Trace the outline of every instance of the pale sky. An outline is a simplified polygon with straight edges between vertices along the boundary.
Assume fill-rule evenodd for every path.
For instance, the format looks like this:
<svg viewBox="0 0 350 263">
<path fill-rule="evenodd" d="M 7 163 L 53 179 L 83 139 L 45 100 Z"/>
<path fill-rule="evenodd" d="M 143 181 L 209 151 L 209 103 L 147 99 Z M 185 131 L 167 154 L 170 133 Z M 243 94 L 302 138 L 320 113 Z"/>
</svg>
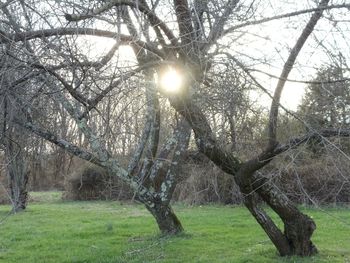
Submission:
<svg viewBox="0 0 350 263">
<path fill-rule="evenodd" d="M 246 31 L 246 34 L 236 42 L 231 44 L 232 50 L 232 54 L 240 59 L 249 68 L 263 71 L 278 77 L 281 73 L 284 63 L 310 17 L 310 13 L 299 16 L 273 21 L 257 26 L 243 28 L 241 33 Z M 303 81 L 311 81 L 316 75 L 318 68 L 333 64 L 340 52 L 350 62 L 350 27 L 349 10 L 343 9 L 338 11 L 324 12 L 326 18 L 321 19 L 303 47 L 291 72 L 288 78 Z M 300 3 L 293 1 L 274 1 L 261 1 L 266 4 L 270 2 L 270 6 L 267 4 L 262 10 L 266 16 L 270 16 L 316 6 L 314 1 L 301 1 Z M 295 110 L 303 97 L 307 84 L 292 82 L 287 82 L 282 95 L 281 102 L 290 109 Z M 258 72 L 250 72 L 266 89 L 270 89 L 272 94 L 277 83 L 277 79 Z M 262 96 L 258 98 L 262 105 L 269 105 L 271 100 L 266 96 Z M 337 0 L 332 3 L 336 4 Z M 336 17 L 337 23 L 334 22 Z"/>
<path fill-rule="evenodd" d="M 287 58 L 290 50 L 294 45 L 302 30 L 309 18 L 310 14 L 279 20 L 262 24 L 261 26 L 255 26 L 243 28 L 236 34 L 241 34 L 246 31 L 245 35 L 229 45 L 231 47 L 230 52 L 251 68 L 259 70 L 276 76 L 280 75 L 284 62 Z M 349 40 L 346 35 L 349 30 L 349 22 L 339 22 L 336 27 L 330 21 L 323 18 L 318 24 L 314 32 L 305 44 L 289 77 L 291 79 L 306 81 L 312 80 L 317 71 L 316 69 L 326 64 L 330 64 L 330 58 L 324 52 L 323 46 L 330 50 L 335 54 L 341 50 L 345 57 L 350 58 L 350 53 Z M 260 12 L 268 16 L 299 10 L 306 7 L 315 7 L 314 1 L 305 1 L 296 3 L 295 1 L 285 2 L 272 0 L 263 2 L 265 6 L 262 5 Z M 295 110 L 301 101 L 306 85 L 301 83 L 287 82 L 283 92 L 281 102 L 290 109 Z M 266 89 L 273 91 L 276 85 L 277 79 L 258 72 L 251 72 Z M 97 40 L 97 47 L 91 47 L 91 55 L 100 55 L 107 50 L 115 41 L 108 39 Z M 131 48 L 121 47 L 117 54 L 120 61 L 133 60 Z M 270 102 L 268 96 L 259 95 L 259 102 L 263 105 L 269 106 Z"/>
</svg>

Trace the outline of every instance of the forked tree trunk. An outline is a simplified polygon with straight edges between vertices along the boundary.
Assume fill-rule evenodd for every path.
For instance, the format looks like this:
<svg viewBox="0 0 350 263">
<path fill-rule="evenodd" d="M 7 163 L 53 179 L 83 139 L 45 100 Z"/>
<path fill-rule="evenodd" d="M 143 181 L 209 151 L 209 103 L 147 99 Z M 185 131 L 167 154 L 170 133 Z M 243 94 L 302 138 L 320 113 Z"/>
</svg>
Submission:
<svg viewBox="0 0 350 263">
<path fill-rule="evenodd" d="M 147 205 L 146 204 L 146 208 L 149 210 L 156 220 L 158 226 L 160 230 L 163 235 L 175 235 L 180 233 L 184 230 L 182 226 L 180 221 L 175 214 L 170 205 L 154 202 L 151 206 Z"/>
<path fill-rule="evenodd" d="M 317 249 L 311 240 L 311 236 L 316 228 L 315 222 L 308 216 L 299 211 L 299 210 L 277 187 L 270 183 L 270 182 L 267 178 L 254 176 L 254 187 L 261 198 L 277 213 L 284 223 L 284 234 L 288 241 L 290 248 L 290 255 L 309 256 L 317 254 Z"/>
<path fill-rule="evenodd" d="M 245 197 L 245 204 L 251 213 L 267 234 L 279 252 L 281 256 L 288 256 L 292 255 L 305 256 L 310 256 L 316 254 L 317 250 L 311 240 L 311 236 L 316 228 L 316 225 L 312 219 L 298 210 L 296 206 L 292 204 L 286 196 L 266 178 L 254 174 L 250 174 L 244 169 L 246 165 L 243 165 L 236 178 L 239 186 Z M 263 201 L 275 211 L 282 220 L 284 224 L 284 233 L 279 229 L 273 221 L 263 209 L 259 207 L 254 197 L 255 195 L 259 196 Z"/>
<path fill-rule="evenodd" d="M 274 148 L 270 149 L 257 157 L 242 163 L 233 155 L 222 148 L 217 143 L 205 116 L 199 108 L 190 101 L 173 99 L 171 102 L 174 108 L 188 120 L 192 127 L 195 133 L 197 145 L 200 151 L 225 172 L 234 176 L 235 180 L 245 197 L 245 204 L 251 213 L 267 234 L 279 252 L 281 256 L 294 255 L 309 256 L 318 252 L 311 240 L 312 233 L 317 228 L 313 220 L 299 211 L 296 206 L 291 203 L 289 199 L 274 186 L 268 179 L 254 173 L 270 162 L 275 155 Z M 254 199 L 254 195 L 258 196 L 279 215 L 284 224 L 284 231 L 279 229 L 273 221 L 263 209 L 258 206 Z"/>
<path fill-rule="evenodd" d="M 277 249 L 281 256 L 291 255 L 291 251 L 289 243 L 287 239 L 280 229 L 277 227 L 273 221 L 263 209 L 261 209 L 255 201 L 254 195 L 248 193 L 248 194 L 245 198 L 244 203 L 245 205 L 253 216 L 263 229 Z"/>
</svg>

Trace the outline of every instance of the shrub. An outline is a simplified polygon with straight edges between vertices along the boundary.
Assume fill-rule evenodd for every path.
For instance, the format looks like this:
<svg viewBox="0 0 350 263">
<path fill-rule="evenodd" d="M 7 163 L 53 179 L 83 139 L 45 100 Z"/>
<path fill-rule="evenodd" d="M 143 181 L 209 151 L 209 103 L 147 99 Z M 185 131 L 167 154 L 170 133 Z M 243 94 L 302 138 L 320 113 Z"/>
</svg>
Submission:
<svg viewBox="0 0 350 263">
<path fill-rule="evenodd" d="M 74 200 L 120 200 L 131 199 L 133 196 L 132 192 L 128 186 L 122 182 L 117 178 L 111 176 L 103 169 L 99 167 L 90 164 L 88 165 L 84 165 L 79 168 L 73 173 L 67 176 L 65 180 L 65 191 L 63 195 L 63 199 Z"/>
<path fill-rule="evenodd" d="M 321 157 L 314 160 L 307 160 L 295 166 L 291 166 L 281 171 L 279 176 L 275 177 L 274 180 L 277 186 L 292 200 L 296 203 L 303 204 L 321 205 L 328 204 L 339 204 L 350 203 L 350 188 L 349 167 L 348 163 L 339 164 L 335 164 L 329 156 L 327 157 Z"/>
<path fill-rule="evenodd" d="M 9 204 L 10 202 L 10 198 L 7 191 L 4 187 L 4 186 L 0 184 L 0 205 L 5 204 Z"/>
<path fill-rule="evenodd" d="M 340 146 L 333 143 L 321 146 L 319 151 L 315 152 L 307 145 L 291 151 L 273 161 L 263 172 L 267 176 L 292 200 L 296 203 L 303 204 L 323 205 L 328 204 L 341 204 L 350 203 L 350 164 L 348 158 L 348 153 L 339 150 Z"/>
<path fill-rule="evenodd" d="M 0 204 L 8 204 L 10 203 L 10 199 L 8 191 L 7 183 L 7 179 L 5 173 L 5 172 L 0 170 Z"/>
<path fill-rule="evenodd" d="M 300 204 L 318 205 L 341 204 L 346 204 L 350 203 L 350 166 L 347 155 L 343 154 L 337 150 L 330 147 L 323 149 L 322 154 L 318 151 L 316 155 L 305 146 L 287 153 L 277 158 L 269 165 L 260 171 L 269 179 L 284 193 L 295 203 Z M 183 167 L 179 182 L 174 194 L 174 200 L 191 204 L 217 203 L 232 204 L 242 204 L 243 198 L 232 176 L 227 175 L 214 165 L 204 156 L 198 156 L 197 153 L 194 157 L 190 155 Z"/>
<path fill-rule="evenodd" d="M 196 153 L 195 155 L 191 154 L 182 168 L 179 181 L 174 193 L 174 200 L 191 204 L 219 203 L 230 204 L 238 204 L 242 203 L 242 196 L 238 189 L 238 187 L 235 183 L 232 176 L 226 174 L 217 167 L 202 154 Z"/>
</svg>

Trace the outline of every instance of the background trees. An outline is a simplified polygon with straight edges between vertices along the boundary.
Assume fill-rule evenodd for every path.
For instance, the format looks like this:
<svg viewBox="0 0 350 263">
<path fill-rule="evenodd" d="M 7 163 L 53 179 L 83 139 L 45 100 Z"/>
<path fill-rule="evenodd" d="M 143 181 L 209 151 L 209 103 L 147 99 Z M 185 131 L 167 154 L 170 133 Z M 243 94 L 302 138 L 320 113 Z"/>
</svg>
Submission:
<svg viewBox="0 0 350 263">
<path fill-rule="evenodd" d="M 313 83 L 308 86 L 303 102 L 300 108 L 301 111 L 305 114 L 306 120 L 313 128 L 325 127 L 348 127 L 350 121 L 349 116 L 349 104 L 350 100 L 349 80 L 345 79 L 348 74 L 348 69 L 340 65 L 339 66 L 324 68 L 319 71 Z"/>
</svg>

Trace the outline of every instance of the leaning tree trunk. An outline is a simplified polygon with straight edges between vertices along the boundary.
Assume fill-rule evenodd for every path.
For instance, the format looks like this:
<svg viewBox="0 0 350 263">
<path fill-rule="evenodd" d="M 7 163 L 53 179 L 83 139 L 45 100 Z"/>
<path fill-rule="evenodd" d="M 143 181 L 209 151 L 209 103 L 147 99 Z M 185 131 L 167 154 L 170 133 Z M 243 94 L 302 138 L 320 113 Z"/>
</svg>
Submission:
<svg viewBox="0 0 350 263">
<path fill-rule="evenodd" d="M 146 203 L 146 207 L 151 213 L 153 215 L 157 222 L 157 224 L 160 230 L 163 235 L 172 235 L 181 233 L 184 230 L 179 219 L 177 217 L 169 204 L 164 204 L 161 202 L 154 201 L 151 205 L 147 204 Z"/>
<path fill-rule="evenodd" d="M 268 180 L 268 178 L 254 176 L 254 188 L 262 199 L 277 213 L 284 223 L 284 234 L 290 246 L 290 255 L 308 256 L 318 253 L 316 248 L 311 240 L 311 236 L 316 228 L 315 222 L 308 216 L 299 211 L 299 210 L 281 191 Z"/>
<path fill-rule="evenodd" d="M 316 225 L 312 219 L 298 210 L 296 206 L 292 204 L 288 198 L 275 186 L 265 177 L 256 175 L 251 169 L 251 163 L 242 165 L 241 169 L 236 175 L 237 182 L 242 192 L 245 196 L 245 204 L 251 213 L 267 234 L 279 252 L 281 256 L 295 255 L 302 256 L 310 256 L 316 254 L 317 250 L 311 240 L 311 236 L 316 228 Z M 260 208 L 256 200 L 255 196 L 258 196 L 269 206 L 275 211 L 282 220 L 284 224 L 284 232 L 282 232 L 264 210 Z"/>
<path fill-rule="evenodd" d="M 28 197 L 27 186 L 29 176 L 29 172 L 27 169 L 24 158 L 22 150 L 17 147 L 15 147 L 13 142 L 9 141 L 7 145 L 5 153 L 8 165 L 7 166 L 7 171 L 9 184 L 11 201 L 12 205 L 12 212 L 18 212 L 26 209 L 27 201 Z"/>
<path fill-rule="evenodd" d="M 194 131 L 198 148 L 204 154 L 224 171 L 233 176 L 241 191 L 245 197 L 245 204 L 251 213 L 267 234 L 282 256 L 292 255 L 309 256 L 314 254 L 318 251 L 311 241 L 312 234 L 316 227 L 313 220 L 299 211 L 284 194 L 279 191 L 268 179 L 256 174 L 256 172 L 270 162 L 276 154 L 273 148 L 263 153 L 257 157 L 243 163 L 231 153 L 224 150 L 216 141 L 210 126 L 204 114 L 195 104 L 188 100 L 174 100 L 170 101 L 175 109 L 187 119 L 191 125 Z M 284 223 L 284 232 L 282 232 L 268 215 L 258 204 L 253 197 L 258 196 L 277 213 Z"/>
</svg>

